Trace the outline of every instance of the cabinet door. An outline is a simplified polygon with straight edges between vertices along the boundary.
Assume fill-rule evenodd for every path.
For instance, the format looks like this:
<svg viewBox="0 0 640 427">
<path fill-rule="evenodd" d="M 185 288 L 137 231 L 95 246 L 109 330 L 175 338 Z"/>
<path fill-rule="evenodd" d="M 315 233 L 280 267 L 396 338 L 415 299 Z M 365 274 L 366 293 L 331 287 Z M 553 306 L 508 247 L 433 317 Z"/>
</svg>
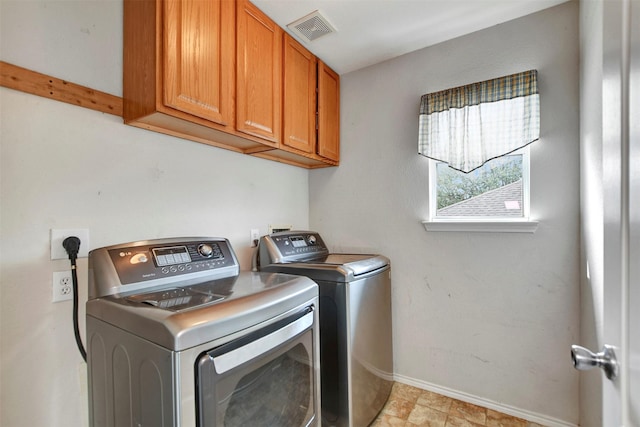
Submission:
<svg viewBox="0 0 640 427">
<path fill-rule="evenodd" d="M 284 45 L 284 68 L 283 143 L 286 146 L 309 153 L 315 153 L 316 141 L 316 72 L 317 62 L 315 57 L 299 43 L 285 32 Z"/>
<path fill-rule="evenodd" d="M 330 160 L 339 161 L 340 143 L 340 127 L 339 123 L 340 113 L 340 88 L 339 75 L 325 65 L 322 61 L 318 61 L 318 154 Z"/>
<path fill-rule="evenodd" d="M 237 0 L 237 77 L 236 100 L 236 130 L 273 142 L 276 147 L 281 139 L 282 95 L 282 46 L 283 30 L 253 5 L 246 0 Z"/>
<path fill-rule="evenodd" d="M 166 0 L 164 4 L 163 38 L 164 92 L 164 105 L 224 125 L 233 125 L 233 109 L 235 42 L 235 8 L 233 0 Z"/>
</svg>

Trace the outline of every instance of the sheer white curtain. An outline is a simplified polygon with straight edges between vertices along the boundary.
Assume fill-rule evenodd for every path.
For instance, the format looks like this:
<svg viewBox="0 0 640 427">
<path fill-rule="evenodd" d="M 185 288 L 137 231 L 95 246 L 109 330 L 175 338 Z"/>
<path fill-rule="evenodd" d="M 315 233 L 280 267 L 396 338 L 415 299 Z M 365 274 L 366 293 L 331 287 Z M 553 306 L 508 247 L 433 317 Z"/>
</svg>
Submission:
<svg viewBox="0 0 640 427">
<path fill-rule="evenodd" d="M 468 173 L 490 160 L 511 153 L 539 139 L 539 99 L 536 69 L 524 72 L 424 95 L 421 99 L 419 126 L 418 153 L 427 157 L 448 163 L 450 167 Z"/>
</svg>

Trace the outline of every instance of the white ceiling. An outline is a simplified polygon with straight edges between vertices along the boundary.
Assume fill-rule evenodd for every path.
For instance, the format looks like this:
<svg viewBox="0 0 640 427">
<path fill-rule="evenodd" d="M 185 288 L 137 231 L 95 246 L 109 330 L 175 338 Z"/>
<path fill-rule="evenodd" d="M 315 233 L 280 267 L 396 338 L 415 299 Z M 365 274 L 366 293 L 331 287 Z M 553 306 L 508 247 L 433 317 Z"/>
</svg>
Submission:
<svg viewBox="0 0 640 427">
<path fill-rule="evenodd" d="M 563 3 L 569 0 L 252 0 L 252 2 L 287 31 L 287 25 L 317 10 L 338 31 L 303 44 L 338 73 L 343 74 L 371 65 L 429 46 L 505 22 Z"/>
</svg>

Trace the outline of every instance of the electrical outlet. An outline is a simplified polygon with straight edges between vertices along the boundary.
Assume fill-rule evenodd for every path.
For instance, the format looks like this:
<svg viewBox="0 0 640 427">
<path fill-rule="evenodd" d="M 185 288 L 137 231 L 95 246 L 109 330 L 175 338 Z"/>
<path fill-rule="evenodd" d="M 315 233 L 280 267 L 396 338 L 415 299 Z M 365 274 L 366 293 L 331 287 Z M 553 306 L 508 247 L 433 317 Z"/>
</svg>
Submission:
<svg viewBox="0 0 640 427">
<path fill-rule="evenodd" d="M 51 229 L 51 260 L 64 259 L 68 259 L 68 255 L 62 244 L 65 238 L 72 236 L 77 236 L 80 240 L 80 246 L 78 256 L 78 258 L 88 257 L 89 245 L 89 229 Z"/>
<path fill-rule="evenodd" d="M 250 234 L 250 246 L 252 247 L 256 247 L 257 245 L 257 241 L 258 241 L 260 237 L 259 233 L 260 235 L 259 229 L 251 229 Z"/>
<path fill-rule="evenodd" d="M 70 270 L 66 271 L 58 272 L 53 272 L 52 279 L 52 302 L 57 302 L 66 300 L 70 300 L 73 296 L 73 290 L 72 275 Z"/>
</svg>

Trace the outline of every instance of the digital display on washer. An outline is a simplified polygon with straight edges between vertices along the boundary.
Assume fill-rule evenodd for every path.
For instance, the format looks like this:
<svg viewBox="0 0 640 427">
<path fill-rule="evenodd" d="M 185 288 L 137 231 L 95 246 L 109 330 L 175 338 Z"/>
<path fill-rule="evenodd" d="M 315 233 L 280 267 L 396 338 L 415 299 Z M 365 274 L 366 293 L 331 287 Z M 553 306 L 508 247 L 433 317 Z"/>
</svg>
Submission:
<svg viewBox="0 0 640 427">
<path fill-rule="evenodd" d="M 187 263 L 191 262 L 191 258 L 187 249 L 186 246 L 176 246 L 172 247 L 169 247 L 152 249 L 155 260 L 158 266 L 168 266 L 176 264 Z"/>
<path fill-rule="evenodd" d="M 306 247 L 307 245 L 305 238 L 302 236 L 292 236 L 289 238 L 295 248 L 302 247 Z"/>
</svg>

